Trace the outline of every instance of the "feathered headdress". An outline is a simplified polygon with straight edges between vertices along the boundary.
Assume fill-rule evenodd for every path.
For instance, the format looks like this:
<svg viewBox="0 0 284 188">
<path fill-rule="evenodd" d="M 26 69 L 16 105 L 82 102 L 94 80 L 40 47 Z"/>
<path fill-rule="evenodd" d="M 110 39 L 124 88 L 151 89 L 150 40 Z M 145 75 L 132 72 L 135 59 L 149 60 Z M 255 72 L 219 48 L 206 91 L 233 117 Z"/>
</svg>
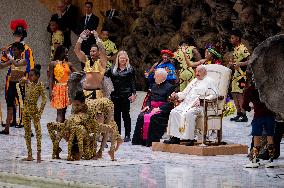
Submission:
<svg viewBox="0 0 284 188">
<path fill-rule="evenodd" d="M 219 59 L 223 58 L 222 57 L 222 55 L 218 52 L 217 51 L 215 47 L 211 44 L 207 44 L 205 47 L 208 51 L 214 55 Z"/>
<path fill-rule="evenodd" d="M 24 39 L 27 35 L 26 29 L 28 28 L 26 21 L 22 19 L 18 19 L 20 20 L 12 20 L 10 24 L 10 27 L 13 32 L 13 35 L 19 35 L 23 37 Z"/>
</svg>

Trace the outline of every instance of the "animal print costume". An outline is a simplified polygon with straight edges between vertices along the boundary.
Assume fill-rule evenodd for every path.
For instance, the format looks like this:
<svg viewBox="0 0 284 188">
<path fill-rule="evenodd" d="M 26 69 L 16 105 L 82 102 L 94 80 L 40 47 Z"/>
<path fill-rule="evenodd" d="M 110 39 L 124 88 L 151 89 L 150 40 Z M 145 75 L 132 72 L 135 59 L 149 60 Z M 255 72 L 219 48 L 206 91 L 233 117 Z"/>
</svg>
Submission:
<svg viewBox="0 0 284 188">
<path fill-rule="evenodd" d="M 88 110 L 89 116 L 97 118 L 99 116 L 97 115 L 102 115 L 104 119 L 104 122 L 96 123 L 92 124 L 94 125 L 94 137 L 95 139 L 97 135 L 104 134 L 110 134 L 111 142 L 110 152 L 115 150 L 115 144 L 117 139 L 120 139 L 120 135 L 119 135 L 117 126 L 114 120 L 113 111 L 114 113 L 114 105 L 112 101 L 110 99 L 106 98 L 101 98 L 99 99 L 87 99 L 85 103 L 88 107 Z M 97 145 L 95 142 L 93 150 L 95 154 L 96 153 Z M 101 145 L 100 149 L 98 150 L 102 152 L 104 150 L 104 146 Z"/>
<path fill-rule="evenodd" d="M 26 86 L 25 91 L 26 91 L 24 103 L 23 114 L 23 123 L 25 131 L 25 138 L 28 151 L 28 156 L 32 156 L 31 139 L 31 121 L 32 119 L 35 129 L 36 133 L 37 145 L 37 150 L 39 154 L 41 151 L 41 140 L 42 136 L 41 132 L 40 119 L 46 104 L 46 96 L 44 84 L 40 82 L 35 84 L 33 83 L 29 83 L 24 86 Z M 41 105 L 39 109 L 37 106 L 37 103 L 40 96 L 42 97 Z"/>
<path fill-rule="evenodd" d="M 52 142 L 53 144 L 53 148 L 52 159 L 59 158 L 59 144 L 64 135 L 66 131 L 69 131 L 67 127 L 66 128 L 65 123 L 55 122 L 51 122 L 47 124 L 47 128 Z"/>
</svg>

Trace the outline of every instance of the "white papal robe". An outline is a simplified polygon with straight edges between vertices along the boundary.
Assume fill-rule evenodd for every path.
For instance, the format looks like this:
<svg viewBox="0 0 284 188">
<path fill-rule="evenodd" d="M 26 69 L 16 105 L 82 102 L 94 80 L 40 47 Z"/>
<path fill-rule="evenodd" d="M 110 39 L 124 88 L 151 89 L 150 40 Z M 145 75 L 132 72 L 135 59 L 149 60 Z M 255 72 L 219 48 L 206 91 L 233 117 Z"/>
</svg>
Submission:
<svg viewBox="0 0 284 188">
<path fill-rule="evenodd" d="M 200 99 L 198 98 L 202 98 L 206 97 L 206 99 L 212 99 L 218 95 L 215 83 L 213 79 L 207 76 L 205 76 L 201 81 L 196 78 L 190 82 L 187 86 L 182 92 L 178 92 L 177 95 L 179 100 L 182 101 L 180 104 L 171 111 L 168 123 L 167 134 L 171 136 L 177 137 L 181 139 L 187 139 L 194 140 L 194 133 L 196 125 L 196 118 L 202 116 L 203 116 L 203 106 L 193 107 L 194 103 Z"/>
</svg>

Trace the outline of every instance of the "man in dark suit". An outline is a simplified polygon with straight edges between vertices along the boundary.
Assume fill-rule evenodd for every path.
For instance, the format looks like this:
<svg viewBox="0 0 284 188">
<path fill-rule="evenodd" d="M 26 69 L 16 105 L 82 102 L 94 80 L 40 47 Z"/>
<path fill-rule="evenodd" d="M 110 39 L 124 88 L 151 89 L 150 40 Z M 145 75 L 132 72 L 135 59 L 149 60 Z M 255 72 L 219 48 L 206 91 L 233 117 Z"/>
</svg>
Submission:
<svg viewBox="0 0 284 188">
<path fill-rule="evenodd" d="M 64 41 L 63 46 L 64 46 L 69 49 L 71 45 L 71 29 L 74 21 L 72 15 L 70 15 L 70 13 L 66 11 L 67 9 L 65 2 L 63 0 L 59 0 L 57 4 L 57 13 L 52 15 L 51 18 L 51 19 L 55 19 L 58 20 L 59 29 L 63 32 L 64 37 Z M 51 32 L 48 24 L 47 31 L 50 32 Z"/>
<path fill-rule="evenodd" d="M 66 7 L 65 14 L 73 21 L 69 24 L 71 24 L 70 27 L 71 30 L 75 32 L 76 26 L 77 26 L 76 24 L 78 20 L 78 8 L 76 6 L 72 5 L 72 0 L 64 0 Z M 77 21 L 74 21 L 75 20 Z"/>
<path fill-rule="evenodd" d="M 93 9 L 93 3 L 91 2 L 85 2 L 85 16 L 82 17 L 79 22 L 75 33 L 79 36 L 83 31 L 87 29 L 87 30 L 91 31 L 96 30 L 99 24 L 99 18 L 95 15 L 92 13 Z M 82 42 L 81 49 L 86 55 L 89 55 L 90 51 L 92 45 L 96 43 L 95 37 L 92 36 L 94 35 L 90 35 L 87 40 L 85 40 Z M 83 63 L 81 63 L 82 69 L 83 69 L 85 64 Z"/>
</svg>

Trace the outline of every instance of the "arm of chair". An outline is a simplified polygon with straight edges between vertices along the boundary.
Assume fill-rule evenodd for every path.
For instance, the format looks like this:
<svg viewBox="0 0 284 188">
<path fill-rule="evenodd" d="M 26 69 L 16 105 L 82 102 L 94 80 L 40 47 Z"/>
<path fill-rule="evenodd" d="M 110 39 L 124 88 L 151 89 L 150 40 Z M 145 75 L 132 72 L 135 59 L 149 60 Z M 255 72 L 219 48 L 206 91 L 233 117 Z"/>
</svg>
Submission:
<svg viewBox="0 0 284 188">
<path fill-rule="evenodd" d="M 215 102 L 220 101 L 224 99 L 224 96 L 220 96 L 216 97 L 212 99 L 200 98 L 200 105 L 203 106 L 204 106 L 204 101 L 205 103 L 205 110 L 207 110 L 207 108 L 210 104 L 217 103 Z"/>
</svg>

